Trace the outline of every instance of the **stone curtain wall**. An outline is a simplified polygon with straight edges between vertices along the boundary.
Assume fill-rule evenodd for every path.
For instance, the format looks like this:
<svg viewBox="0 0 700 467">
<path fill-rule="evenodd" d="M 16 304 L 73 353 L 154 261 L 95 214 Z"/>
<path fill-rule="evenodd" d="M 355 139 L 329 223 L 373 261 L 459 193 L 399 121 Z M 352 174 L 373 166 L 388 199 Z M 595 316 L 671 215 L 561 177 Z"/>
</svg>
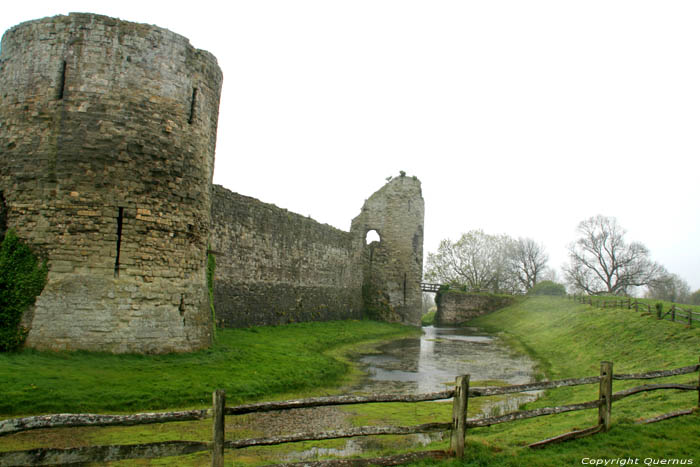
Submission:
<svg viewBox="0 0 700 467">
<path fill-rule="evenodd" d="M 477 317 L 492 312 L 510 305 L 513 303 L 513 297 L 486 293 L 471 293 L 455 291 L 441 292 L 437 297 L 437 311 L 435 321 L 438 326 L 458 325 Z"/>
<path fill-rule="evenodd" d="M 257 325 L 276 325 L 304 321 L 315 321 L 339 319 L 359 319 L 362 315 L 362 276 L 357 239 L 348 233 L 253 198 L 234 193 L 216 184 L 213 189 L 211 250 L 217 259 L 214 286 L 214 299 L 217 322 L 226 327 L 241 327 Z"/>
<path fill-rule="evenodd" d="M 213 55 L 192 47 L 187 39 L 162 28 L 90 14 L 73 14 L 25 22 L 5 32 L 0 57 L 0 231 L 10 227 L 48 261 L 49 272 L 45 289 L 22 319 L 29 332 L 27 346 L 43 349 L 80 349 L 116 352 L 157 352 L 190 351 L 210 345 L 212 320 L 206 283 L 207 243 L 218 259 L 214 292 L 218 320 L 225 326 L 244 326 L 318 320 L 358 318 L 377 301 L 388 311 L 379 318 L 417 324 L 420 318 L 424 205 L 419 180 L 402 176 L 389 182 L 366 202 L 349 233 L 211 184 L 222 74 Z M 365 234 L 375 228 L 383 240 L 365 246 Z M 368 285 L 377 293 L 367 296 Z"/>
<path fill-rule="evenodd" d="M 407 177 L 403 174 L 399 177 L 392 179 L 366 201 L 360 214 L 352 222 L 351 231 L 355 236 L 364 240 L 368 231 L 376 230 L 380 237 L 380 241 L 364 245 L 362 250 L 363 284 L 366 305 L 376 313 L 380 319 L 418 325 L 422 314 L 422 293 L 420 288 L 423 266 L 423 241 L 424 207 L 420 181 L 414 177 Z"/>
<path fill-rule="evenodd" d="M 48 283 L 25 322 L 31 329 L 26 344 L 40 349 L 85 349 L 118 352 L 156 352 L 189 351 L 210 345 L 211 322 L 205 280 L 206 248 L 209 235 L 212 173 L 222 75 L 213 55 L 193 48 L 186 38 L 154 26 L 132 23 L 92 14 L 72 14 L 23 23 L 11 29 L 3 36 L 0 60 L 0 192 L 4 200 L 8 226 L 49 260 Z"/>
</svg>

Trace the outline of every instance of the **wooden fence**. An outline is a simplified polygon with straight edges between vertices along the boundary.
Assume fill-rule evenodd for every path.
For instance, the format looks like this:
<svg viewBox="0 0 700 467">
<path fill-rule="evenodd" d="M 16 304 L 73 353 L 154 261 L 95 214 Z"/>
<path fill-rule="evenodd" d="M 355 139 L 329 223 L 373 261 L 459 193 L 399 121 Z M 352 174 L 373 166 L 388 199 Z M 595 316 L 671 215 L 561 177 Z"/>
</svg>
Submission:
<svg viewBox="0 0 700 467">
<path fill-rule="evenodd" d="M 700 313 L 674 304 L 666 311 L 663 310 L 663 304 L 659 303 L 660 307 L 656 305 L 652 306 L 649 302 L 645 303 L 630 297 L 624 297 L 618 298 L 577 295 L 573 295 L 572 298 L 579 303 L 586 304 L 600 308 L 619 308 L 638 311 L 656 315 L 657 319 L 665 319 L 692 326 L 693 321 L 700 321 Z"/>
<path fill-rule="evenodd" d="M 213 393 L 213 407 L 209 409 L 162 413 L 148 413 L 127 415 L 63 414 L 37 416 L 0 421 L 0 436 L 36 429 L 62 427 L 136 425 L 213 418 L 212 442 L 188 441 L 174 441 L 129 445 L 92 446 L 66 449 L 45 448 L 0 453 L 0 466 L 63 464 L 85 462 L 102 462 L 141 458 L 156 458 L 210 451 L 213 467 L 223 466 L 224 450 L 304 441 L 334 439 L 374 435 L 400 435 L 451 430 L 450 454 L 461 457 L 464 453 L 467 428 L 482 427 L 535 417 L 598 408 L 597 423 L 589 428 L 571 432 L 531 444 L 530 448 L 539 448 L 552 443 L 581 437 L 609 430 L 612 419 L 612 403 L 641 392 L 669 389 L 698 392 L 698 407 L 673 412 L 642 421 L 648 423 L 692 413 L 700 408 L 700 379 L 683 384 L 673 383 L 647 384 L 612 393 L 612 380 L 644 380 L 699 372 L 700 364 L 670 370 L 633 374 L 614 374 L 612 362 L 601 362 L 600 375 L 501 387 L 469 387 L 469 375 L 456 377 L 455 389 L 442 392 L 414 395 L 333 396 L 276 402 L 268 402 L 226 407 L 224 390 L 218 390 Z M 453 398 L 453 415 L 451 421 L 431 423 L 414 426 L 367 426 L 341 430 L 301 433 L 265 438 L 225 440 L 225 416 L 303 408 L 384 402 L 416 402 L 441 400 Z M 591 401 L 555 407 L 545 407 L 532 410 L 518 411 L 495 417 L 467 419 L 468 399 L 473 398 L 592 384 L 599 385 L 598 398 Z M 430 451 L 417 456 L 441 457 L 448 454 L 440 451 Z M 417 459 L 404 455 L 393 458 L 398 463 Z"/>
</svg>

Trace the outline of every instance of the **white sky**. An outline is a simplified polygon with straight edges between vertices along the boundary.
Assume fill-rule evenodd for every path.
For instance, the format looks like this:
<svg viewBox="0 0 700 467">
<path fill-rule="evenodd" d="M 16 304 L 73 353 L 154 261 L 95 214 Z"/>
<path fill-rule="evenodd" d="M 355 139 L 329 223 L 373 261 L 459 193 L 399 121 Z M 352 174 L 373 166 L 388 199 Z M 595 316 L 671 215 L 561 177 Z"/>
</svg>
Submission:
<svg viewBox="0 0 700 467">
<path fill-rule="evenodd" d="M 700 288 L 700 162 L 700 3 L 696 1 L 539 1 L 283 0 L 217 1 L 25 1 L 4 3 L 0 17 L 0 32 L 23 21 L 75 11 L 97 13 L 164 27 L 189 38 L 192 44 L 215 54 L 224 73 L 214 182 L 236 191 L 347 230 L 366 198 L 383 185 L 385 178 L 402 170 L 421 179 L 426 206 L 425 251 L 436 251 L 439 241 L 479 227 L 488 233 L 530 237 L 545 245 L 553 268 L 566 261 L 566 245 L 575 239 L 579 221 L 596 214 L 613 215 L 628 232 L 627 239 L 644 242 L 654 259 L 687 280 L 693 290 Z"/>
</svg>

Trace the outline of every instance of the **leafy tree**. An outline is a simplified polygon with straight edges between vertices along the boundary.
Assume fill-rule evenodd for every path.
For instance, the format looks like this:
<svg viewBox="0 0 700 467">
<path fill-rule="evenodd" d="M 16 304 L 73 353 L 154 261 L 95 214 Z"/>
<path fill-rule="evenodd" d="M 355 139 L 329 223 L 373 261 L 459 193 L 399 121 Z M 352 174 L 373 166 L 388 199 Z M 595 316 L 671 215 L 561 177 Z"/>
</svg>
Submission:
<svg viewBox="0 0 700 467">
<path fill-rule="evenodd" d="M 508 253 L 512 239 L 504 235 L 489 235 L 480 230 L 472 230 L 462 235 L 460 239 L 455 242 L 448 239 L 442 240 L 436 253 L 429 253 L 426 264 L 426 279 L 445 284 L 453 284 L 463 286 L 469 290 L 490 290 L 495 292 L 512 291 L 517 286 L 511 273 L 508 258 Z"/>
<path fill-rule="evenodd" d="M 10 351 L 19 348 L 27 335 L 20 325 L 22 315 L 25 310 L 34 303 L 36 297 L 41 291 L 45 283 L 47 272 L 47 267 L 45 263 L 40 265 L 31 250 L 23 244 L 12 230 L 8 230 L 0 247 L 0 351 Z"/>
<path fill-rule="evenodd" d="M 624 238 L 625 232 L 613 217 L 599 215 L 585 220 L 578 225 L 579 239 L 569 246 L 569 263 L 563 266 L 567 281 L 577 290 L 592 294 L 626 294 L 630 288 L 637 286 L 646 286 L 659 276 L 662 267 L 650 259 L 648 249 L 642 244 L 638 242 L 627 243 Z"/>
</svg>

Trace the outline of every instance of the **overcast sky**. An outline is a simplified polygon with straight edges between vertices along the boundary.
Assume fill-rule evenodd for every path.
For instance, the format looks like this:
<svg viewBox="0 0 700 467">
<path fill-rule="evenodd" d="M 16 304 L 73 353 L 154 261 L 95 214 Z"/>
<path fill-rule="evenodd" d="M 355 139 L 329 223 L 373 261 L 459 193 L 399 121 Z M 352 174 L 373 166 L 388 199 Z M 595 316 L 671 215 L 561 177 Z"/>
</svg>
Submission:
<svg viewBox="0 0 700 467">
<path fill-rule="evenodd" d="M 214 181 L 232 190 L 347 230 L 367 197 L 402 170 L 421 179 L 425 201 L 425 251 L 434 253 L 441 238 L 455 238 L 472 229 L 532 238 L 546 246 L 552 267 L 560 268 L 580 220 L 599 214 L 616 217 L 627 232 L 627 239 L 643 242 L 651 251 L 652 258 L 685 279 L 693 290 L 700 288 L 700 63 L 700 3 L 696 1 L 505 1 L 261 0 L 221 2 L 197 1 L 25 1 L 4 3 L 0 20 L 1 31 L 21 22 L 74 11 L 97 13 L 160 26 L 188 37 L 194 46 L 214 53 L 224 73 Z"/>
</svg>

